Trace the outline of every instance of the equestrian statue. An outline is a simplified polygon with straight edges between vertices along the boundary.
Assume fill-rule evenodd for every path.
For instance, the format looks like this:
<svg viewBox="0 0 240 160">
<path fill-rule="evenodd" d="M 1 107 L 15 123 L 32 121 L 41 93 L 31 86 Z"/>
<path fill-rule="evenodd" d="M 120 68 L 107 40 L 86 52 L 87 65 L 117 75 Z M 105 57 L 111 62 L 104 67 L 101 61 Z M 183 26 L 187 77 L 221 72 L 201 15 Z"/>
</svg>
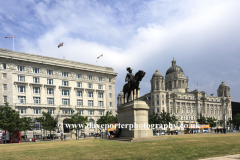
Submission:
<svg viewBox="0 0 240 160">
<path fill-rule="evenodd" d="M 124 98 L 124 104 L 125 102 L 125 96 L 127 92 L 127 102 L 129 102 L 129 98 L 131 94 L 132 91 L 133 93 L 133 100 L 134 98 L 134 92 L 136 88 L 136 94 L 138 97 L 138 90 L 140 90 L 139 85 L 140 82 L 145 75 L 146 73 L 144 71 L 140 70 L 135 74 L 135 77 L 132 73 L 132 69 L 129 67 L 127 67 L 127 71 L 130 73 L 127 73 L 125 80 L 125 82 L 129 82 L 125 84 L 123 88 Z"/>
</svg>

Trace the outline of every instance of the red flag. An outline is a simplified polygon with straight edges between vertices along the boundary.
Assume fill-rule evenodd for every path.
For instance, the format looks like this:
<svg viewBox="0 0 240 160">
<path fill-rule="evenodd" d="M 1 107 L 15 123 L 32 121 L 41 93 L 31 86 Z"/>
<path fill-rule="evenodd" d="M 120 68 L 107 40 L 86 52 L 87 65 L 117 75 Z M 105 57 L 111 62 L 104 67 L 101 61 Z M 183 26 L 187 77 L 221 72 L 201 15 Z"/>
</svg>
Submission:
<svg viewBox="0 0 240 160">
<path fill-rule="evenodd" d="M 98 57 L 96 58 L 98 59 L 103 56 L 103 54 Z"/>
<path fill-rule="evenodd" d="M 14 38 L 14 36 L 9 36 L 11 37 L 4 37 L 7 38 Z"/>
<path fill-rule="evenodd" d="M 62 45 L 63 47 L 63 43 L 60 43 L 58 46 L 59 49 Z"/>
</svg>

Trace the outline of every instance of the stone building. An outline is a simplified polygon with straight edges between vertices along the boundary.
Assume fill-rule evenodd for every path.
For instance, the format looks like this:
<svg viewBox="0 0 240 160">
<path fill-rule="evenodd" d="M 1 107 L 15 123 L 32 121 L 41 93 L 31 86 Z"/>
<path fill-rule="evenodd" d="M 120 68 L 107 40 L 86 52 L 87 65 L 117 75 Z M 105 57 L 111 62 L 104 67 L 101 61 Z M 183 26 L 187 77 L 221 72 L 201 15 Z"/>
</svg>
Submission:
<svg viewBox="0 0 240 160">
<path fill-rule="evenodd" d="M 167 71 L 165 77 L 157 70 L 153 75 L 150 81 L 151 85 L 151 91 L 138 99 L 144 99 L 150 107 L 149 114 L 152 114 L 153 112 L 158 113 L 164 111 L 176 116 L 178 118 L 178 122 L 182 124 L 185 122 L 196 121 L 201 114 L 206 117 L 213 117 L 219 120 L 224 120 L 225 125 L 229 118 L 233 119 L 232 118 L 231 103 L 230 89 L 228 85 L 224 82 L 220 84 L 217 90 L 217 96 L 214 96 L 214 94 L 208 95 L 203 91 L 199 92 L 199 90 L 189 91 L 188 83 L 189 79 L 185 75 L 182 68 L 176 65 L 176 60 L 172 59 L 172 65 Z M 118 96 L 118 105 L 121 105 L 123 101 L 122 92 L 120 92 Z"/>
<path fill-rule="evenodd" d="M 58 122 L 65 135 L 70 131 L 64 127 L 67 122 L 67 119 L 71 117 L 72 113 L 77 113 L 78 112 L 87 117 L 91 124 L 95 124 L 99 117 L 103 115 L 109 110 L 115 116 L 115 80 L 117 75 L 112 68 L 98 66 L 77 62 L 61 59 L 10 51 L 5 49 L 0 49 L 0 83 L 1 81 L 0 90 L 1 104 L 7 101 L 12 108 L 19 111 L 21 117 L 25 116 L 34 118 L 41 116 L 43 111 L 49 111 L 53 116 L 58 118 Z M 39 139 L 43 134 L 39 123 L 36 121 L 34 133 L 29 131 L 28 134 L 30 138 L 33 134 Z M 90 134 L 99 132 L 99 130 L 93 128 L 84 129 L 86 134 Z"/>
</svg>

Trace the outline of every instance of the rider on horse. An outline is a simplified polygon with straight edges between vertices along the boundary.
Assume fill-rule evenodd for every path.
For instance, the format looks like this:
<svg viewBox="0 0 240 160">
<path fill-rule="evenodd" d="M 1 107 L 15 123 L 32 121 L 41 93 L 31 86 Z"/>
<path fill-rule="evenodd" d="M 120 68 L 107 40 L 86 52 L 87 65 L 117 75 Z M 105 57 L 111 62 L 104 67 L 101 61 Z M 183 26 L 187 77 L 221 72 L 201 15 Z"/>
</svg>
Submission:
<svg viewBox="0 0 240 160">
<path fill-rule="evenodd" d="M 128 82 L 128 88 L 130 88 L 130 85 L 134 77 L 134 75 L 132 73 L 132 69 L 129 67 L 127 67 L 127 71 L 130 73 L 127 73 L 125 80 L 125 82 Z"/>
</svg>

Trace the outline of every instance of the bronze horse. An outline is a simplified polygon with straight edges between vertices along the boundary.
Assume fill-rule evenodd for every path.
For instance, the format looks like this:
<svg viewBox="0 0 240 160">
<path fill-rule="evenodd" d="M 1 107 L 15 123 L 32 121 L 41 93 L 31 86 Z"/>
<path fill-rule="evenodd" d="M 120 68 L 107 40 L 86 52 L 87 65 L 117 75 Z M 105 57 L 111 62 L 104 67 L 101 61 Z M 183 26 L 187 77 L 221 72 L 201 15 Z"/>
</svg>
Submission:
<svg viewBox="0 0 240 160">
<path fill-rule="evenodd" d="M 130 88 L 129 88 L 127 83 L 125 84 L 123 88 L 124 96 L 124 104 L 125 102 L 125 97 L 126 93 L 128 94 L 127 97 L 127 102 L 129 102 L 129 98 L 132 91 L 133 93 L 133 98 L 134 96 L 134 91 L 136 88 L 136 95 L 138 95 L 138 91 L 140 88 L 139 89 L 139 84 L 142 79 L 145 75 L 147 73 L 143 72 L 145 71 L 139 70 L 135 75 L 133 79 L 130 83 Z"/>
</svg>

